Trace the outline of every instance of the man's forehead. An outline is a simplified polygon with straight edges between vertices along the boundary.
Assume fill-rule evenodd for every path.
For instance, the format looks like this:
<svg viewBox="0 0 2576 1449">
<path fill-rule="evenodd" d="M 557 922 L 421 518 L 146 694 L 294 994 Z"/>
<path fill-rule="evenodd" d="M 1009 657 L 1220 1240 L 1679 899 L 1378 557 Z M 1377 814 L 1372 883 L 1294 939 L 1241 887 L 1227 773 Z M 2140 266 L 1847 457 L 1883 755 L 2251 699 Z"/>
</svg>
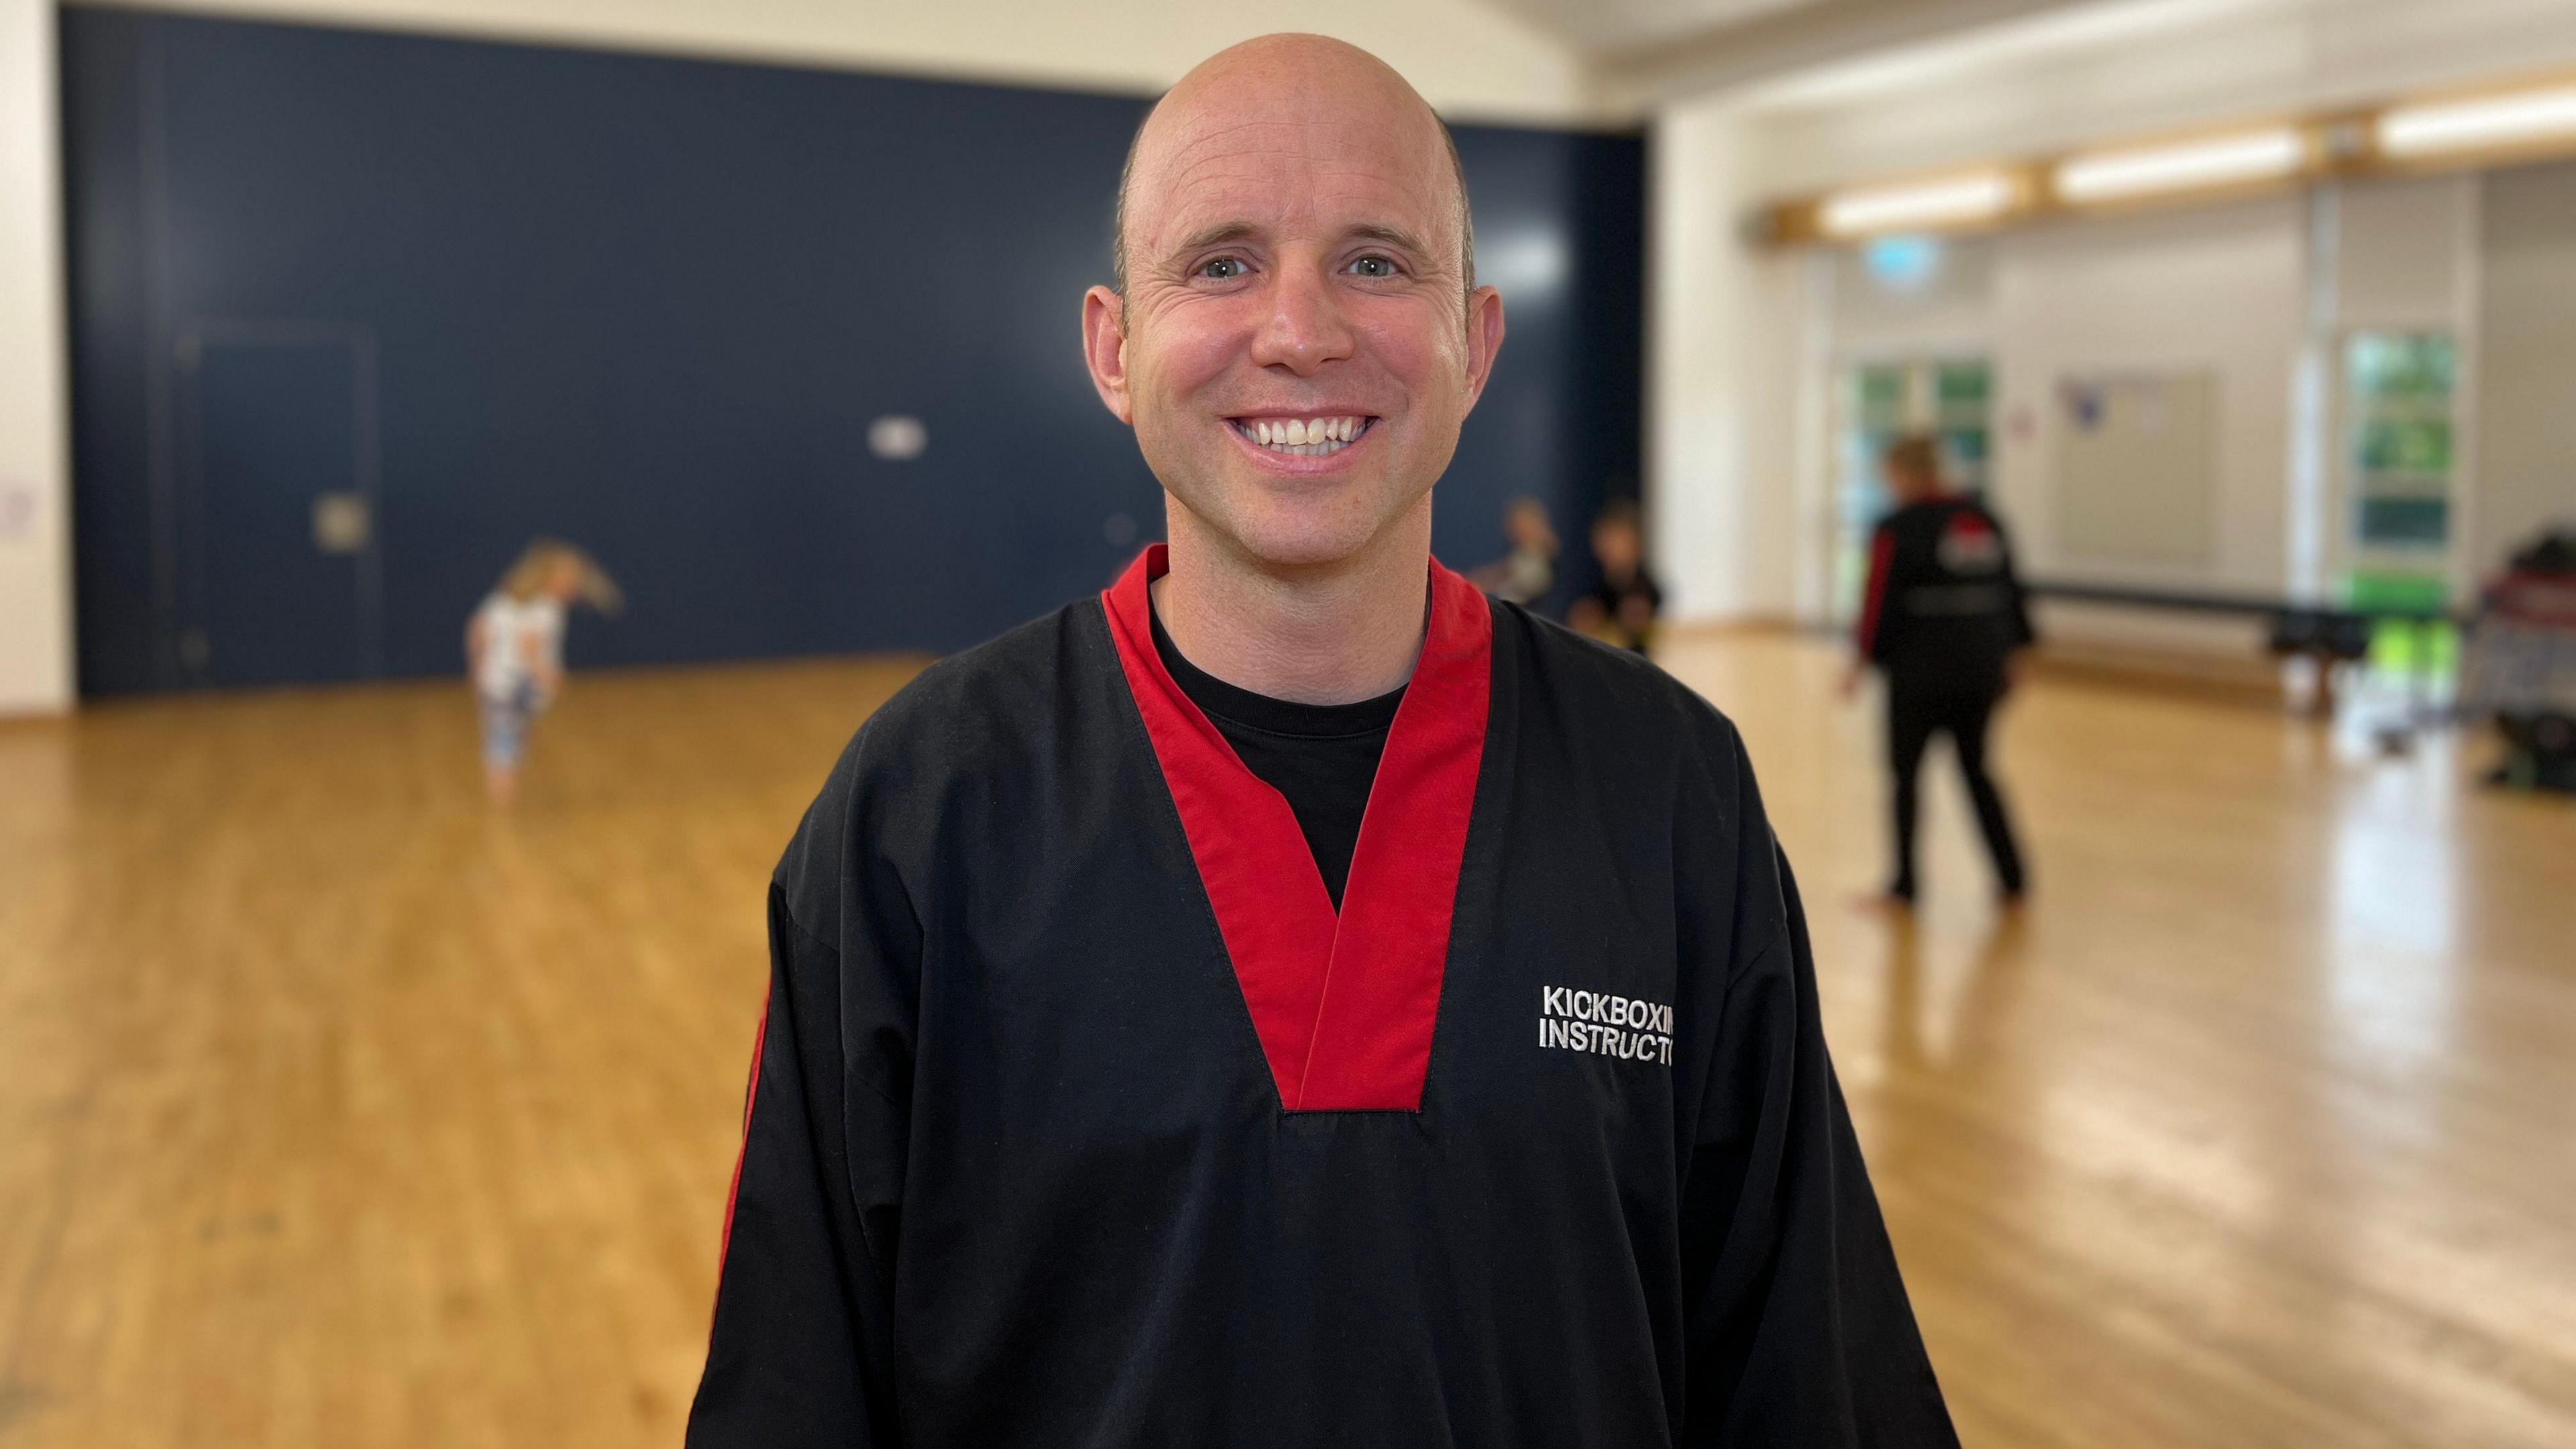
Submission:
<svg viewBox="0 0 2576 1449">
<path fill-rule="evenodd" d="M 1418 138 L 1377 120 L 1341 115 L 1264 116 L 1218 115 L 1176 125 L 1168 141 L 1140 168 L 1130 200 L 1132 225 L 1158 238 L 1240 220 L 1255 222 L 1292 215 L 1324 224 L 1393 227 L 1428 233 L 1442 229 L 1452 209 L 1446 202 L 1445 151 L 1436 131 Z"/>
</svg>

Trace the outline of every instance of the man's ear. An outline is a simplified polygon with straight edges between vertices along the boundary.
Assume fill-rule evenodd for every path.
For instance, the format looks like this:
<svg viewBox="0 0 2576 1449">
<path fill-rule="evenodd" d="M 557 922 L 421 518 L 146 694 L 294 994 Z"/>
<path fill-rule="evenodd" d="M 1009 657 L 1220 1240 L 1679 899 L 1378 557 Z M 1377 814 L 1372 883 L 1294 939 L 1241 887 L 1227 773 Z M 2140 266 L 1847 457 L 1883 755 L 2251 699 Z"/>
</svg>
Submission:
<svg viewBox="0 0 2576 1449">
<path fill-rule="evenodd" d="M 1468 405 L 1471 410 L 1482 393 L 1502 344 L 1505 328 L 1503 302 L 1496 287 L 1488 285 L 1475 288 L 1468 297 L 1466 318 Z"/>
<path fill-rule="evenodd" d="M 1134 425 L 1129 395 L 1123 298 L 1109 287 L 1095 285 L 1086 292 L 1083 305 L 1083 337 L 1087 367 L 1103 403 L 1123 424 Z"/>
</svg>

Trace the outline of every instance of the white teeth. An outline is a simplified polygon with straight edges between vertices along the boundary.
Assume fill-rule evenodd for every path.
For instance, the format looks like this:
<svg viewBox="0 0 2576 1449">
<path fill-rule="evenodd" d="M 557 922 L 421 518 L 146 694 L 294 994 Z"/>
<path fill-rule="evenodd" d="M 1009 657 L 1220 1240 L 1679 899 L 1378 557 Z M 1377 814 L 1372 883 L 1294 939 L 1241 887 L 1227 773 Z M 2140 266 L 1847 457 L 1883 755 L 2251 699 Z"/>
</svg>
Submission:
<svg viewBox="0 0 2576 1449">
<path fill-rule="evenodd" d="M 1365 420 L 1355 416 L 1333 418 L 1254 420 L 1237 425 L 1249 439 L 1265 447 L 1294 456 L 1326 456 L 1350 445 L 1365 429 Z"/>
</svg>

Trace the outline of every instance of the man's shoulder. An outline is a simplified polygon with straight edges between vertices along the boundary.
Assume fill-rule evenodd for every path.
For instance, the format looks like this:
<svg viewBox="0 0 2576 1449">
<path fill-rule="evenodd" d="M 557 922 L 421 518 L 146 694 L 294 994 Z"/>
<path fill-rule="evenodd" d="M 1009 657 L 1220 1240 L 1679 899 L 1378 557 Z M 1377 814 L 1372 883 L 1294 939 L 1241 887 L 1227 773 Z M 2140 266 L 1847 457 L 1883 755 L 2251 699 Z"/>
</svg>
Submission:
<svg viewBox="0 0 2576 1449">
<path fill-rule="evenodd" d="M 1634 747 L 1718 751 L 1731 757 L 1741 748 L 1734 724 L 1716 705 L 1644 656 L 1595 640 L 1515 605 L 1496 602 L 1496 647 L 1516 650 L 1525 706 L 1548 710 L 1562 726 L 1584 735 L 1577 746 Z"/>
<path fill-rule="evenodd" d="M 795 878 L 826 879 L 856 832 L 880 838 L 922 838 L 960 788 L 985 795 L 1052 750 L 1051 739 L 1070 715 L 1068 692 L 1090 655 L 1108 648 L 1096 600 L 1083 598 L 930 665 L 869 715 L 851 737 L 810 805 L 778 869 L 782 885 Z"/>
<path fill-rule="evenodd" d="M 1644 657 L 1606 645 L 1510 606 L 1497 610 L 1497 648 L 1507 637 L 1516 653 L 1515 709 L 1522 764 L 1562 779 L 1563 787 L 1587 793 L 1604 811 L 1661 835 L 1660 821 L 1699 838 L 1738 840 L 1748 819 L 1759 820 L 1761 808 L 1750 753 L 1735 723 L 1717 705 Z"/>
<path fill-rule="evenodd" d="M 859 735 L 883 750 L 912 750 L 972 745 L 986 731 L 1023 734 L 1057 706 L 1073 660 L 1095 643 L 1087 636 L 1099 632 L 1097 599 L 1079 599 L 927 666 L 861 724 Z"/>
</svg>

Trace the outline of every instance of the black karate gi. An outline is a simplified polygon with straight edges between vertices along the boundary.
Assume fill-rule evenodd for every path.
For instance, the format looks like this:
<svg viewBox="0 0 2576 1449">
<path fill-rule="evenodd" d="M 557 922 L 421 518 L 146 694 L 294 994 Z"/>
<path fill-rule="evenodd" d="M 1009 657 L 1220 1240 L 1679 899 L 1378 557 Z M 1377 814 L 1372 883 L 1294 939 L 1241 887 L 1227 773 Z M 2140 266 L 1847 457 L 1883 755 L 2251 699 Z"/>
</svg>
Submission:
<svg viewBox="0 0 2576 1449">
<path fill-rule="evenodd" d="M 2008 657 L 2034 639 L 2006 535 L 1998 521 L 1974 500 L 1944 495 L 1902 507 L 1880 523 L 1872 541 L 1872 562 L 1854 642 L 1863 657 L 1875 662 L 1885 675 L 1894 865 L 1888 893 L 1909 901 L 1917 894 L 1916 849 L 1920 765 L 1935 734 L 1949 735 L 2003 894 L 2016 898 L 2027 888 L 2025 871 L 2004 800 L 1986 765 L 1986 739 L 1993 712 L 2008 688 Z"/>
<path fill-rule="evenodd" d="M 1825 1051 L 1803 918 L 1732 726 L 1655 668 L 1542 623 L 1434 566 L 1432 630 L 1387 740 L 1337 918 L 1287 805 L 1240 764 L 1152 649 L 1144 586 L 1158 549 L 1111 590 L 931 668 L 860 729 L 788 848 L 769 896 L 774 968 L 704 1377 L 688 1430 L 694 1446 L 1546 1446 L 1955 1444 Z"/>
</svg>

